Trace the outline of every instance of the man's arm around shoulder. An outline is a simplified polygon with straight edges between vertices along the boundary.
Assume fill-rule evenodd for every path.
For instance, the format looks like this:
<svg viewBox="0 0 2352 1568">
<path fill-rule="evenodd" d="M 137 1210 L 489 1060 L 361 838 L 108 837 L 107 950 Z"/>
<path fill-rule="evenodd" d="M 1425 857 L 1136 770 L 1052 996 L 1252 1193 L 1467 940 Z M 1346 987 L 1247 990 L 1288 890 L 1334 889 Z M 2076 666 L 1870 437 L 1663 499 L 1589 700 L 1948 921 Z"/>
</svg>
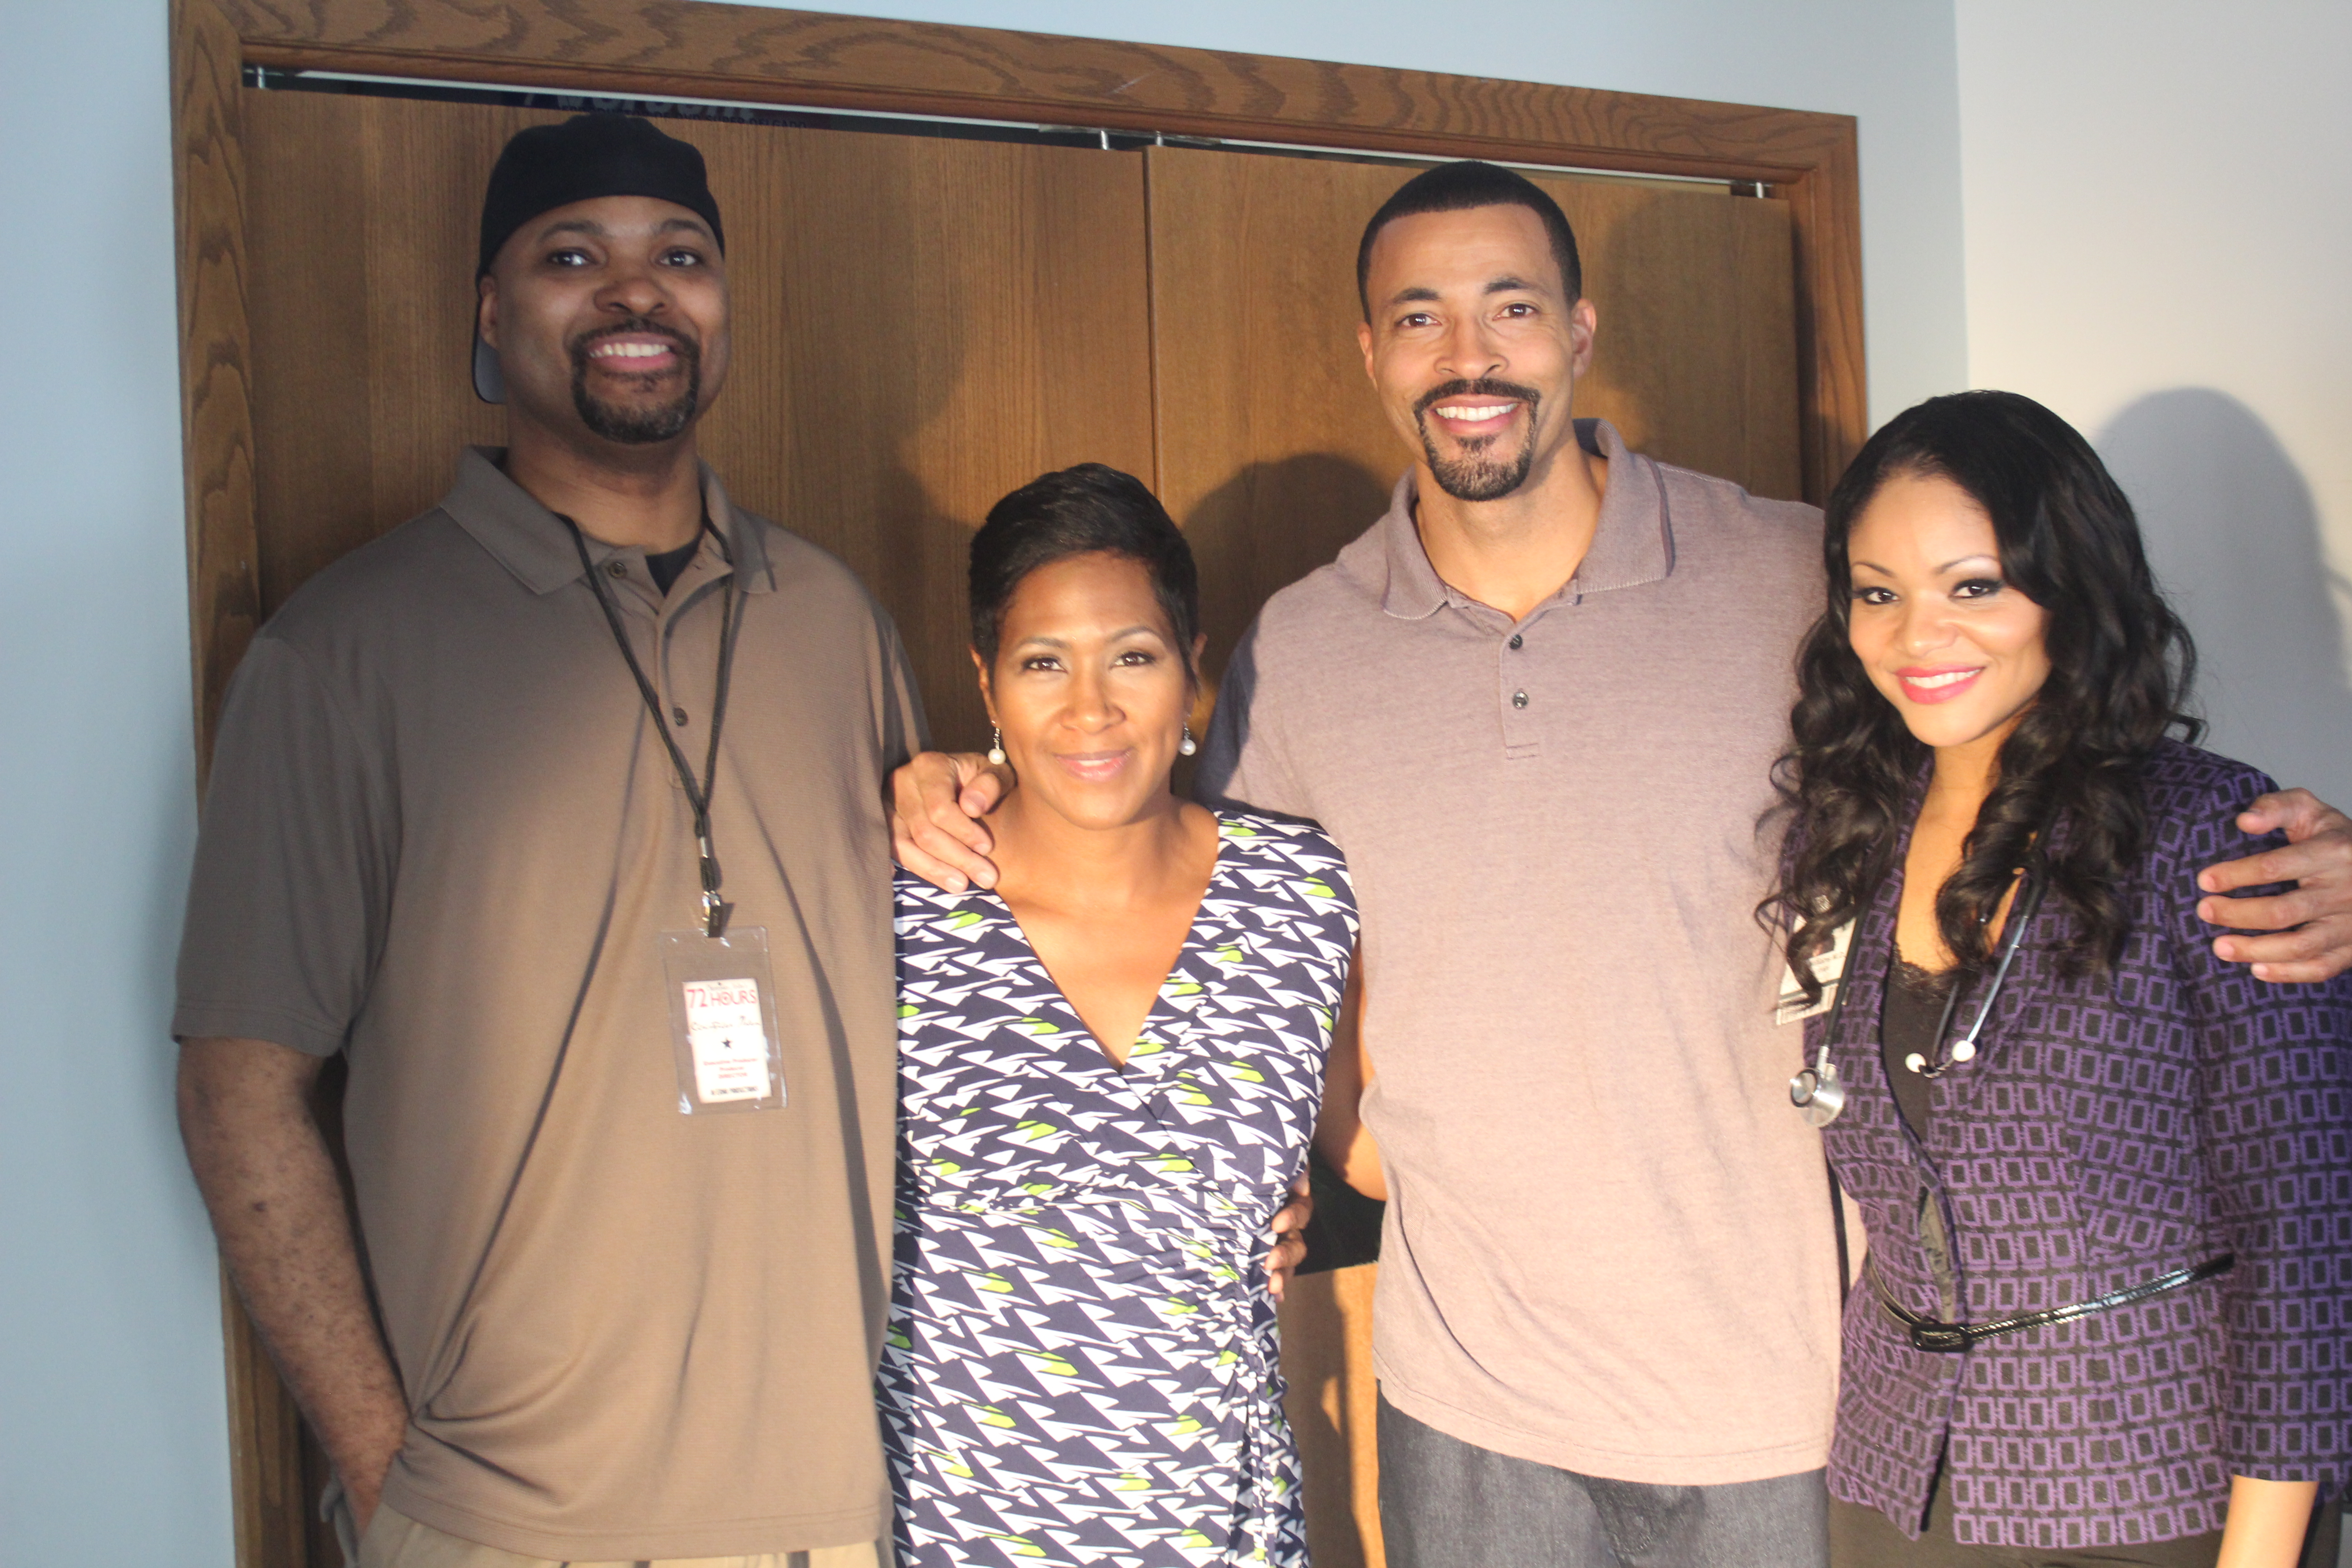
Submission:
<svg viewBox="0 0 2352 1568">
<path fill-rule="evenodd" d="M 343 1191 L 312 1109 L 311 1095 L 324 1059 L 282 1046 L 254 1039 L 190 1038 L 182 1045 L 177 1111 L 190 1162 L 210 1214 L 234 1284 L 297 1404 L 320 1437 L 363 1531 L 375 1511 L 385 1476 L 403 1442 L 409 1419 L 405 1397 L 369 1304 Z"/>
<path fill-rule="evenodd" d="M 2236 898 L 2208 896 L 2200 901 L 2198 913 L 2208 923 L 2261 934 L 2223 936 L 2213 942 L 2217 957 L 2250 965 L 2256 978 L 2273 983 L 2320 984 L 2352 967 L 2352 819 L 2303 788 L 2262 795 L 2237 819 L 2240 829 L 2252 836 L 2283 829 L 2289 842 L 2284 847 L 2203 869 L 2197 885 L 2210 896 L 2270 884 L 2294 883 L 2293 891 L 2267 897 Z"/>
</svg>

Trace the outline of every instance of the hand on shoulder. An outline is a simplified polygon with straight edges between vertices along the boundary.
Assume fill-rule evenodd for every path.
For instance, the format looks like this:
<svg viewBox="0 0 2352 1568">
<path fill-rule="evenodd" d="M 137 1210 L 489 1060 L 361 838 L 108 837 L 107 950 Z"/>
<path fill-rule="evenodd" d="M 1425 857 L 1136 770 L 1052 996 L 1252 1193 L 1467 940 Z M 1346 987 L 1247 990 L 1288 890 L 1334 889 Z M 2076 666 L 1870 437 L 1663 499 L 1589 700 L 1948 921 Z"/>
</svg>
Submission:
<svg viewBox="0 0 2352 1568">
<path fill-rule="evenodd" d="M 2237 826 L 2251 836 L 2284 830 L 2287 845 L 2204 868 L 2199 875 L 2200 920 L 2248 934 L 2221 936 L 2213 944 L 2216 955 L 2225 961 L 2249 964 L 2257 979 L 2282 984 L 2322 984 L 2352 967 L 2352 819 L 2304 788 L 2263 794 L 2238 816 Z M 2284 883 L 2295 884 L 2288 893 L 2241 899 L 2221 896 L 2241 889 Z"/>
<path fill-rule="evenodd" d="M 970 885 L 994 888 L 998 870 L 988 856 L 993 847 L 992 837 L 982 819 L 1008 795 L 1016 781 L 1011 770 L 979 754 L 925 752 L 894 771 L 891 780 L 891 826 L 894 858 L 907 870 L 947 892 L 962 893 Z"/>
</svg>

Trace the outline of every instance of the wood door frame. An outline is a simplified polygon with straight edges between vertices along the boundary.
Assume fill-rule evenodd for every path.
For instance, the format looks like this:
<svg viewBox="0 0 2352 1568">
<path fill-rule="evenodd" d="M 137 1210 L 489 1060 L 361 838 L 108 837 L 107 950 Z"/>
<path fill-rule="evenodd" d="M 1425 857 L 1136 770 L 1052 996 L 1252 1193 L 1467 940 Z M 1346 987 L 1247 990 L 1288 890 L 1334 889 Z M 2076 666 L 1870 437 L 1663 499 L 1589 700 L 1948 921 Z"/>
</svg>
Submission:
<svg viewBox="0 0 2352 1568">
<path fill-rule="evenodd" d="M 1759 182 L 1790 203 L 1793 218 L 1803 489 L 1818 503 L 1866 434 L 1857 139 L 1853 117 L 1308 60 L 682 0 L 516 0 L 486 5 L 462 0 L 173 0 L 170 23 L 184 448 L 199 770 L 208 761 L 220 696 L 260 619 L 240 83 L 245 66 L 332 70 L 463 82 L 934 115 Z M 302 1568 L 305 1508 L 298 1423 L 250 1327 L 231 1300 L 226 1317 L 238 1568 Z"/>
</svg>

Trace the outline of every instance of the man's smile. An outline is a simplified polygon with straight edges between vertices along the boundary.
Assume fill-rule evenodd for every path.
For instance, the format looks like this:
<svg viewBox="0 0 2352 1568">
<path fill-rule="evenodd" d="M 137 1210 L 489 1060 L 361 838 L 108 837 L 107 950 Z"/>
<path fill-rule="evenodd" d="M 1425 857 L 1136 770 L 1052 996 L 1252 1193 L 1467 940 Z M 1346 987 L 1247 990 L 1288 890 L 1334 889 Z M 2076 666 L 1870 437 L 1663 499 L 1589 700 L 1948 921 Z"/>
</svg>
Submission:
<svg viewBox="0 0 2352 1568">
<path fill-rule="evenodd" d="M 1521 406 L 1517 400 L 1495 402 L 1449 402 L 1437 404 L 1431 411 L 1444 426 L 1461 435 L 1478 436 L 1493 434 L 1496 428 Z"/>
<path fill-rule="evenodd" d="M 586 350 L 586 358 L 599 368 L 629 374 L 641 374 L 671 368 L 680 362 L 679 345 L 675 339 L 660 334 L 627 333 L 597 340 Z"/>
<path fill-rule="evenodd" d="M 684 331 L 645 315 L 613 321 L 569 340 L 574 407 L 587 429 L 608 439 L 635 444 L 672 440 L 692 423 L 701 403 L 700 344 Z"/>
<path fill-rule="evenodd" d="M 1534 388 L 1492 377 L 1472 380 L 1457 379 L 1431 388 L 1417 398 L 1412 411 L 1426 437 L 1433 426 L 1453 440 L 1475 447 L 1489 443 L 1515 426 L 1524 412 L 1531 417 L 1539 395 Z"/>
</svg>

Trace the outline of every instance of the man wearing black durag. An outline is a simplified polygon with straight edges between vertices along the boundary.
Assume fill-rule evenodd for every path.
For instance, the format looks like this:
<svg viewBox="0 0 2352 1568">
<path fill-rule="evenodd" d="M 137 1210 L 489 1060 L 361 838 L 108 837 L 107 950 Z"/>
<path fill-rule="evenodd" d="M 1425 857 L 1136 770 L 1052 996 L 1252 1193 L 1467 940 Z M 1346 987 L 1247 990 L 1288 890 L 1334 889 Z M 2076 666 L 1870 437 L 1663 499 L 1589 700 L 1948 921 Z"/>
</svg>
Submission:
<svg viewBox="0 0 2352 1568">
<path fill-rule="evenodd" d="M 467 451 L 443 503 L 318 574 L 258 633 L 229 690 L 206 802 L 180 965 L 181 1110 L 189 1151 L 237 1287 L 336 1470 L 328 1505 L 365 1568 L 701 1560 L 848 1568 L 887 1557 L 887 1501 L 870 1386 L 887 1291 L 894 1094 L 890 889 L 882 781 L 922 738 L 917 699 L 889 621 L 838 561 L 737 506 L 696 455 L 696 424 L 726 381 L 730 346 L 724 233 L 698 152 L 635 118 L 584 116 L 515 136 L 492 173 L 482 216 L 475 385 L 507 409 L 508 446 Z M 319 1068 L 346 1057 L 349 1210 L 309 1105 Z"/>
</svg>

